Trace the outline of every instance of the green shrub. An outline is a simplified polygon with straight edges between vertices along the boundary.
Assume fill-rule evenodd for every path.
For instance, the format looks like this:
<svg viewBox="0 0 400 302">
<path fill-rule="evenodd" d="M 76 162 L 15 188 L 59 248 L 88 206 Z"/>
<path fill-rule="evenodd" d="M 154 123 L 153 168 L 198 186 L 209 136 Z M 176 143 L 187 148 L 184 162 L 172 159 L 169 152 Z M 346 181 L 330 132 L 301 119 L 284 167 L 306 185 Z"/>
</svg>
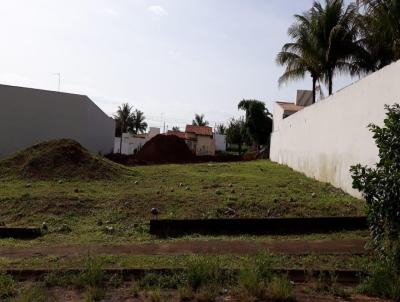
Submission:
<svg viewBox="0 0 400 302">
<path fill-rule="evenodd" d="M 1 273 L 0 274 L 0 300 L 4 298 L 5 298 L 9 297 L 13 295 L 15 291 L 15 282 L 12 276 L 7 274 Z"/>
<path fill-rule="evenodd" d="M 360 284 L 359 289 L 360 293 L 376 296 L 392 299 L 396 301 L 400 301 L 400 276 L 397 271 L 396 266 L 386 262 L 377 262 L 374 266 L 370 275 Z"/>
<path fill-rule="evenodd" d="M 377 253 L 381 258 L 393 258 L 393 264 L 397 266 L 398 272 L 400 274 L 400 202 L 399 202 L 400 190 L 400 104 L 395 104 L 391 106 L 385 105 L 387 111 L 383 128 L 370 123 L 369 127 L 379 151 L 379 160 L 374 167 L 363 166 L 359 164 L 351 167 L 351 172 L 353 180 L 353 188 L 358 189 L 363 195 L 366 201 L 368 218 L 374 246 Z"/>
</svg>

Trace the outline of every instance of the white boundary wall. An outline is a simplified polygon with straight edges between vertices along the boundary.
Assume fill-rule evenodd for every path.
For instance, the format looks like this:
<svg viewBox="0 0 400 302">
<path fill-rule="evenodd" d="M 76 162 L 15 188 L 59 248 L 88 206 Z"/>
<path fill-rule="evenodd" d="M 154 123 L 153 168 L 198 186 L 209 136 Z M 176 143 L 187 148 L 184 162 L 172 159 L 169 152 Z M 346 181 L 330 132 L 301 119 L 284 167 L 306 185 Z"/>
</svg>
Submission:
<svg viewBox="0 0 400 302">
<path fill-rule="evenodd" d="M 292 115 L 282 120 L 276 119 L 271 143 L 271 160 L 288 166 L 318 180 L 330 183 L 357 197 L 361 196 L 359 192 L 352 188 L 352 179 L 349 172 L 350 166 L 358 163 L 372 165 L 378 160 L 378 152 L 371 133 L 367 127 L 369 123 L 382 125 L 385 117 L 384 104 L 400 103 L 400 60 L 337 92 L 331 96 Z"/>
</svg>

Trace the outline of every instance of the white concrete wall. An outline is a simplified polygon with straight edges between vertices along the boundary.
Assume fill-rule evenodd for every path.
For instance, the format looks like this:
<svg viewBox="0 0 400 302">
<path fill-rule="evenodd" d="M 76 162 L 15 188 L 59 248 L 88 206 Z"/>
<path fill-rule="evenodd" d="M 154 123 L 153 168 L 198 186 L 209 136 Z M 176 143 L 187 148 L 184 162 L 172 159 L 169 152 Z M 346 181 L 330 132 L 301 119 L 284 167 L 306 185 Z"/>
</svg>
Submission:
<svg viewBox="0 0 400 302">
<path fill-rule="evenodd" d="M 69 138 L 77 141 L 91 152 L 104 154 L 112 152 L 115 128 L 115 122 L 94 104 L 87 96 L 11 86 L 0 85 L 0 158 L 3 158 L 19 150 L 41 142 L 53 139 Z"/>
<path fill-rule="evenodd" d="M 131 134 L 127 133 L 124 133 L 123 136 L 122 147 L 122 151 L 121 153 L 127 155 L 131 155 L 135 153 L 135 150 L 140 150 L 143 146 L 149 139 L 146 138 L 136 137 Z M 115 137 L 114 144 L 114 153 L 120 153 L 121 141 L 121 137 Z"/>
<path fill-rule="evenodd" d="M 225 152 L 226 150 L 226 135 L 215 133 L 212 135 L 214 136 L 215 150 L 217 151 L 221 151 Z"/>
<path fill-rule="evenodd" d="M 352 188 L 352 179 L 349 172 L 350 166 L 359 163 L 373 165 L 378 160 L 378 151 L 367 125 L 371 122 L 382 126 L 385 115 L 384 104 L 400 103 L 400 60 L 337 92 L 333 95 L 282 120 L 273 120 L 278 124 L 274 126 L 271 145 L 271 160 L 287 165 L 298 171 L 302 172 L 321 181 L 328 182 L 359 198 L 361 194 Z"/>
</svg>

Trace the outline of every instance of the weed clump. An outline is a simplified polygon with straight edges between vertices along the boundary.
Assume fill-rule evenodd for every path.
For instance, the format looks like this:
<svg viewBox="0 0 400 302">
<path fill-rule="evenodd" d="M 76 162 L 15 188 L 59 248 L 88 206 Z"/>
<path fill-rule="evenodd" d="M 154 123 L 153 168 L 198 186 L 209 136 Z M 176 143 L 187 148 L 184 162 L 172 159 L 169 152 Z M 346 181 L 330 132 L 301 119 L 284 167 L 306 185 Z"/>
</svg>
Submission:
<svg viewBox="0 0 400 302">
<path fill-rule="evenodd" d="M 15 281 L 12 276 L 4 273 L 0 273 L 0 300 L 3 299 L 7 298 L 13 295 L 15 291 Z"/>
</svg>

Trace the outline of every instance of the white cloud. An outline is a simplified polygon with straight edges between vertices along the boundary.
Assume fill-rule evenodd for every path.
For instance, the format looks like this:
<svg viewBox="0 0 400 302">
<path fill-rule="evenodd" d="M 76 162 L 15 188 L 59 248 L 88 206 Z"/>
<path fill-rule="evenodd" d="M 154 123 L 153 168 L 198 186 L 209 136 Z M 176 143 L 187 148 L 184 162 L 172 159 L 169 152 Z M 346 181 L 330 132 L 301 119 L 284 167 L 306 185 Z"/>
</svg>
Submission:
<svg viewBox="0 0 400 302">
<path fill-rule="evenodd" d="M 154 15 L 154 16 L 158 17 L 167 16 L 168 14 L 168 13 L 162 6 L 158 5 L 153 5 L 148 7 L 148 11 Z"/>
<path fill-rule="evenodd" d="M 115 10 L 111 8 L 106 8 L 105 10 L 104 8 L 104 13 L 109 15 L 112 16 L 119 16 L 119 13 Z"/>
</svg>

